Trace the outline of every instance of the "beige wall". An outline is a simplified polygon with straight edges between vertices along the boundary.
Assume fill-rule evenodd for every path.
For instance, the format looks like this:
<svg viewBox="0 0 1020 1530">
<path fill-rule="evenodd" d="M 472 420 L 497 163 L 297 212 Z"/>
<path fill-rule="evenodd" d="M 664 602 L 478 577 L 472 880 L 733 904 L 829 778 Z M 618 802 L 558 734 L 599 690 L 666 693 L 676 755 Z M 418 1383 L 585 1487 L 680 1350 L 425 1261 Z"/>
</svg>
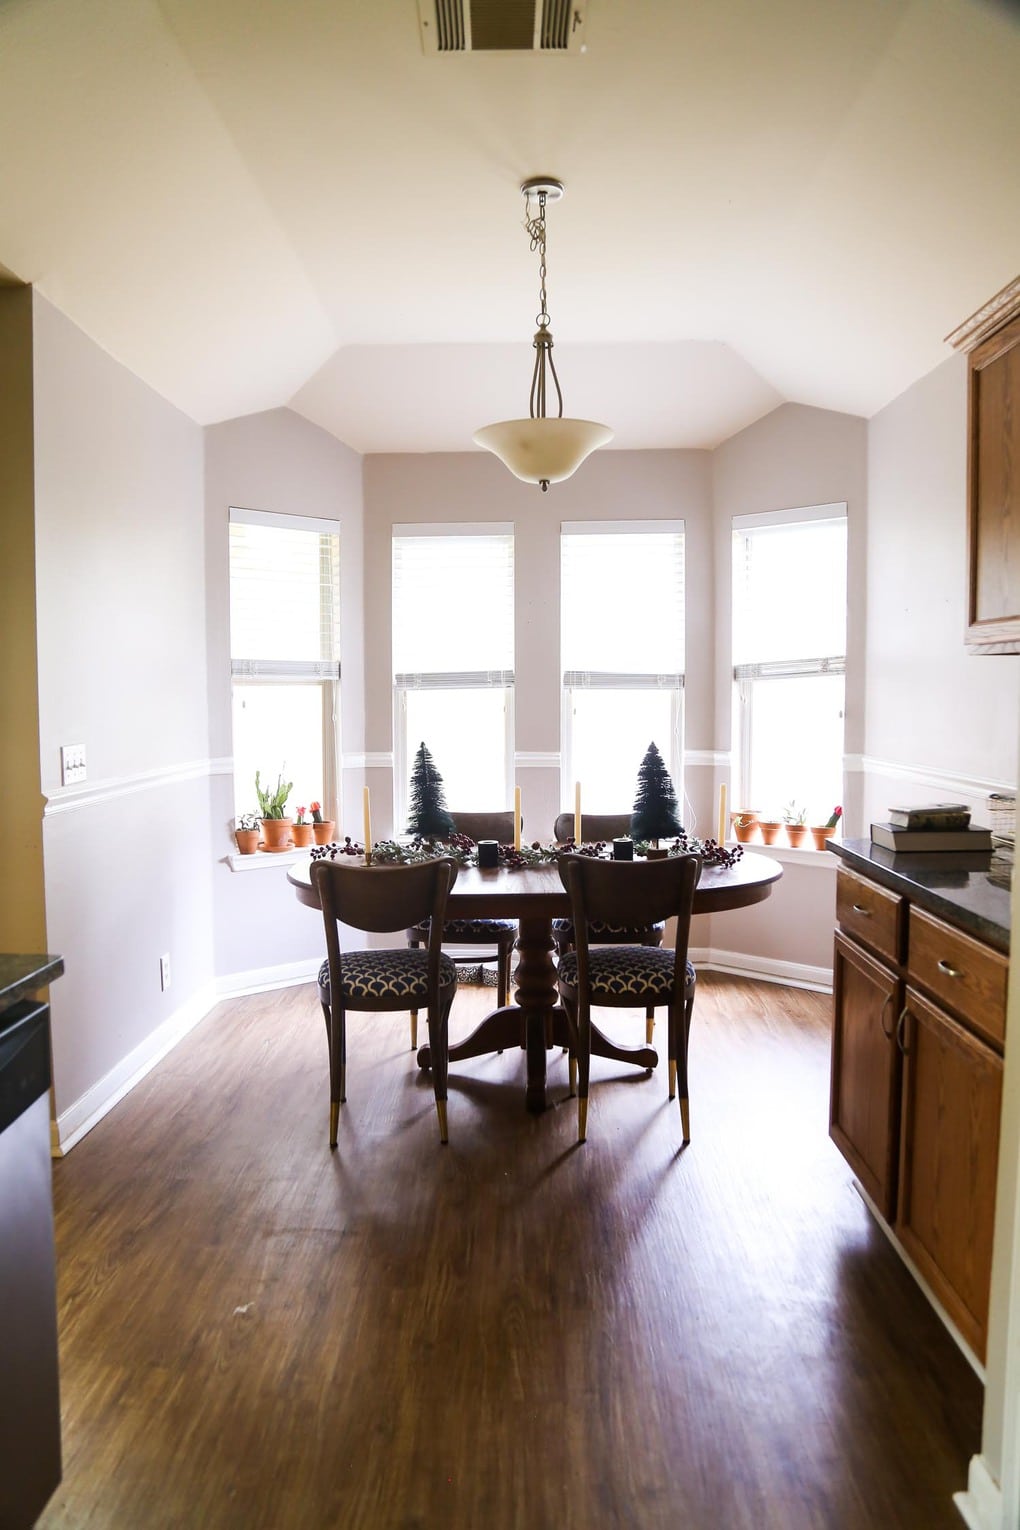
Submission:
<svg viewBox="0 0 1020 1530">
<path fill-rule="evenodd" d="M 212 971 L 202 431 L 103 352 L 36 293 L 33 303 L 35 346 L 35 478 L 40 774 L 47 800 L 44 840 L 48 945 L 65 958 L 65 975 L 52 987 L 55 1100 L 58 1115 L 90 1092 L 209 987 Z M 60 745 L 84 742 L 88 761 L 87 787 L 73 792 L 60 785 Z M 159 957 L 171 953 L 172 987 L 160 991 Z"/>
<path fill-rule="evenodd" d="M 234 792 L 228 761 L 232 751 L 229 622 L 228 516 L 231 506 L 336 521 L 340 535 L 342 659 L 340 745 L 345 764 L 341 774 L 341 825 L 358 819 L 363 778 L 364 716 L 362 489 L 360 457 L 324 431 L 288 410 L 277 410 L 212 426 L 205 432 L 206 552 L 208 572 L 208 642 L 209 730 L 213 759 L 226 763 L 212 775 L 215 968 L 218 978 L 259 971 L 272 981 L 274 970 L 317 959 L 324 946 L 320 919 L 298 903 L 281 869 L 265 867 L 242 874 L 230 871 L 226 857 L 233 849 Z"/>
<path fill-rule="evenodd" d="M 952 357 L 875 416 L 869 427 L 867 608 L 869 613 L 865 662 L 866 727 L 865 820 L 882 816 L 891 800 L 930 801 L 934 790 L 952 791 L 973 806 L 976 821 L 985 822 L 984 797 L 996 784 L 1014 788 L 1017 781 L 1017 711 L 1020 694 L 1020 656 L 970 656 L 964 649 L 966 577 L 966 357 Z M 944 778 L 944 784 L 926 779 L 931 771 Z"/>
<path fill-rule="evenodd" d="M 3 529 L 3 556 L 0 565 L 0 776 L 3 781 L 7 819 L 0 880 L 0 950 L 38 954 L 46 949 L 42 844 L 42 801 L 40 785 L 36 641 L 32 300 L 30 288 L 0 287 L 0 517 Z"/>
</svg>

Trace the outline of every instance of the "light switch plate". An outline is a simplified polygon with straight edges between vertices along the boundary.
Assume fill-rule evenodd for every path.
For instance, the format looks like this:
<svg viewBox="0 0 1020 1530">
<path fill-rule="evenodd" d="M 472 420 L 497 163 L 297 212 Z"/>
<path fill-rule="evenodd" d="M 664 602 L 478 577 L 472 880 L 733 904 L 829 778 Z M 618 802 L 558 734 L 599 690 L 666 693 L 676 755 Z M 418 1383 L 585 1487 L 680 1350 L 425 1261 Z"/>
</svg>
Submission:
<svg viewBox="0 0 1020 1530">
<path fill-rule="evenodd" d="M 84 744 L 64 745 L 61 749 L 61 774 L 62 784 L 67 785 L 78 783 L 86 780 L 86 750 Z"/>
</svg>

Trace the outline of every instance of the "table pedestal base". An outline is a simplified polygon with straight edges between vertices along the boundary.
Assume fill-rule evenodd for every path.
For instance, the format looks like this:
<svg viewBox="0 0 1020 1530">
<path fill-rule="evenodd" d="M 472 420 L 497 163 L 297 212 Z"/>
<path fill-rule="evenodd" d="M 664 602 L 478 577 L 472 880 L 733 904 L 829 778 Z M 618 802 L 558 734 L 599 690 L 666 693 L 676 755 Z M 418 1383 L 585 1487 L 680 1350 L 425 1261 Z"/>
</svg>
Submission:
<svg viewBox="0 0 1020 1530">
<path fill-rule="evenodd" d="M 551 956 L 555 947 L 550 918 L 521 918 L 517 946 L 521 956 L 515 976 L 515 1003 L 491 1012 L 466 1039 L 449 1047 L 449 1060 L 453 1062 L 521 1046 L 527 1053 L 526 1108 L 537 1115 L 546 1109 L 546 1062 L 549 1049 L 569 1047 L 569 1033 L 566 1015 L 557 1001 L 556 970 Z M 592 1055 L 606 1057 L 650 1070 L 657 1066 L 658 1054 L 651 1046 L 620 1047 L 592 1026 Z M 430 1065 L 430 1048 L 426 1044 L 417 1053 L 418 1066 L 426 1070 Z"/>
</svg>

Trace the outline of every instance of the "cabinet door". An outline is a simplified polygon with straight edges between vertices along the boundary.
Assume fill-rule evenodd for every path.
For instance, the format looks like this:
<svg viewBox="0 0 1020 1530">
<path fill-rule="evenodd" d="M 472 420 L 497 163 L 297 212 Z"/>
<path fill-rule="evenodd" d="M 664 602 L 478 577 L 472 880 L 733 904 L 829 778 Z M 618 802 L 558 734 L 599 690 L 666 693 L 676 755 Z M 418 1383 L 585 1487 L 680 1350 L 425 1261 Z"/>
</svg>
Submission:
<svg viewBox="0 0 1020 1530">
<path fill-rule="evenodd" d="M 830 1100 L 830 1135 L 881 1213 L 891 1222 L 895 1211 L 896 1171 L 900 1085 L 900 1056 L 895 1040 L 895 1027 L 900 1008 L 901 986 L 899 978 L 838 931 L 834 950 L 834 1019 Z"/>
<path fill-rule="evenodd" d="M 901 1036 L 904 1053 L 903 1116 L 897 1232 L 903 1246 L 976 1353 L 984 1359 L 987 1324 L 1003 1063 L 994 1051 L 913 989 L 908 987 Z"/>
<path fill-rule="evenodd" d="M 968 521 L 969 558 L 968 647 L 975 652 L 1020 653 L 1020 315 L 972 351 L 970 371 L 970 417 Z"/>
</svg>

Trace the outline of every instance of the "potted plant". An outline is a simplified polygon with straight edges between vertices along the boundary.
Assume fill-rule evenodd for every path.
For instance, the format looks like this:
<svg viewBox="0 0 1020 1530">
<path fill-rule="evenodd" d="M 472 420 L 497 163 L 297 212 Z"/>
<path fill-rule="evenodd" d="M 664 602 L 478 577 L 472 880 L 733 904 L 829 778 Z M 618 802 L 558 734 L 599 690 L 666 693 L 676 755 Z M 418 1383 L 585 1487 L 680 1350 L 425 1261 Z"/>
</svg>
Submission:
<svg viewBox="0 0 1020 1530">
<path fill-rule="evenodd" d="M 257 850 L 260 832 L 258 815 L 251 813 L 243 813 L 237 817 L 235 824 L 235 836 L 238 852 L 242 854 L 255 854 Z"/>
<path fill-rule="evenodd" d="M 321 811 L 321 804 L 317 801 L 313 801 L 310 806 L 312 817 L 312 827 L 315 843 L 321 845 L 327 845 L 331 843 L 334 837 L 335 819 L 323 819 Z"/>
<path fill-rule="evenodd" d="M 812 826 L 811 832 L 816 848 L 824 851 L 827 842 L 835 833 L 842 815 L 842 807 L 837 805 L 828 819 L 821 826 Z"/>
<path fill-rule="evenodd" d="M 783 828 L 783 821 L 778 818 L 759 819 L 758 826 L 761 832 L 763 842 L 768 845 L 775 845 Z"/>
<path fill-rule="evenodd" d="M 298 806 L 295 811 L 296 817 L 291 832 L 292 839 L 295 847 L 302 848 L 310 846 L 313 842 L 313 823 L 305 819 L 305 814 L 307 810 L 304 806 Z"/>
<path fill-rule="evenodd" d="M 759 820 L 757 812 L 752 810 L 746 810 L 738 812 L 732 812 L 730 816 L 734 836 L 739 842 L 746 843 L 753 840 L 755 831 L 759 825 Z"/>
<path fill-rule="evenodd" d="M 262 824 L 262 843 L 265 850 L 278 851 L 290 847 L 292 819 L 285 816 L 286 802 L 294 783 L 284 783 L 280 772 L 275 788 L 262 788 L 258 769 L 255 780 L 256 793 L 259 804 L 259 814 Z"/>
<path fill-rule="evenodd" d="M 792 847 L 798 847 L 802 845 L 807 836 L 808 832 L 806 821 L 806 809 L 799 808 L 795 801 L 791 800 L 784 811 L 783 817 L 789 842 Z"/>
</svg>

